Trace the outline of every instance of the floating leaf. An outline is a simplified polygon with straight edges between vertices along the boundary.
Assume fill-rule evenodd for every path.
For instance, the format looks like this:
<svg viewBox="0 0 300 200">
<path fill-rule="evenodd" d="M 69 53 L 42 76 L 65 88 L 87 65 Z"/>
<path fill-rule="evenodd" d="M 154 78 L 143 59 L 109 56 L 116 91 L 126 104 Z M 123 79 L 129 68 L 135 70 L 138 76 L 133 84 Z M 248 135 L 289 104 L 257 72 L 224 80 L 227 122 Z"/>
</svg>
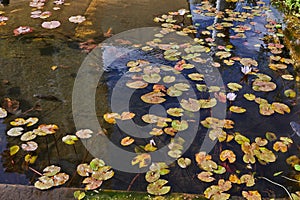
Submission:
<svg viewBox="0 0 300 200">
<path fill-rule="evenodd" d="M 284 95 L 287 97 L 291 98 L 295 98 L 297 94 L 296 93 L 295 91 L 291 89 L 288 89 L 284 91 Z"/>
<path fill-rule="evenodd" d="M 224 174 L 226 172 L 226 168 L 220 165 L 218 165 L 218 168 L 213 170 L 214 173 L 217 174 Z"/>
<path fill-rule="evenodd" d="M 156 148 L 153 144 L 149 143 L 150 144 L 146 144 L 144 148 L 144 150 L 148 152 L 152 152 L 157 150 L 157 146 Z"/>
<path fill-rule="evenodd" d="M 177 160 L 177 164 L 182 168 L 187 168 L 191 163 L 191 159 L 187 158 L 180 158 Z"/>
<path fill-rule="evenodd" d="M 128 136 L 124 138 L 121 140 L 121 145 L 123 146 L 127 146 L 131 145 L 134 141 L 134 139 Z"/>
<path fill-rule="evenodd" d="M 11 146 L 9 149 L 11 157 L 12 156 L 16 154 L 20 149 L 21 148 L 17 145 L 13 145 L 15 146 Z"/>
<path fill-rule="evenodd" d="M 236 159 L 236 156 L 233 151 L 229 150 L 223 150 L 220 155 L 220 160 L 224 162 L 224 161 L 228 159 L 228 160 L 230 163 L 234 163 Z"/>
<path fill-rule="evenodd" d="M 246 109 L 238 106 L 232 106 L 228 109 L 232 112 L 237 113 L 242 113 L 246 112 Z"/>
<path fill-rule="evenodd" d="M 38 144 L 37 143 L 33 141 L 30 141 L 25 144 L 22 144 L 21 147 L 24 151 L 34 151 L 38 148 Z"/>
<path fill-rule="evenodd" d="M 131 162 L 132 165 L 135 165 L 139 163 L 139 168 L 146 167 L 150 164 L 151 160 L 151 158 L 150 154 L 144 153 L 142 154 L 140 154 L 133 158 L 133 160 Z"/>
<path fill-rule="evenodd" d="M 243 175 L 242 175 L 240 179 L 241 181 L 241 183 L 246 183 L 246 186 L 249 187 L 253 186 L 255 185 L 255 181 L 253 175 L 245 174 Z"/>
<path fill-rule="evenodd" d="M 105 162 L 101 159 L 97 158 L 94 158 L 90 163 L 90 165 L 91 169 L 95 171 L 99 169 L 100 168 L 105 166 Z"/>
<path fill-rule="evenodd" d="M 109 179 L 113 177 L 114 175 L 114 171 L 109 169 L 111 169 L 111 167 L 109 166 L 103 166 L 99 168 L 98 169 L 98 170 L 93 172 L 92 175 L 92 177 L 98 180 L 104 181 Z"/>
<path fill-rule="evenodd" d="M 203 171 L 197 175 L 197 178 L 202 181 L 207 182 L 211 182 L 215 180 L 215 178 L 211 176 L 214 174 L 211 172 L 207 172 Z"/>
<path fill-rule="evenodd" d="M 24 158 L 25 162 L 32 164 L 34 164 L 38 156 L 33 156 L 29 154 L 27 154 Z"/>
<path fill-rule="evenodd" d="M 215 55 L 219 57 L 221 58 L 219 59 L 227 58 L 231 56 L 231 53 L 229 52 L 224 51 L 220 51 L 215 54 Z"/>
<path fill-rule="evenodd" d="M 281 75 L 282 78 L 286 80 L 294 80 L 294 79 L 293 75 L 287 74 L 283 75 Z"/>
<path fill-rule="evenodd" d="M 36 181 L 34 185 L 37 189 L 44 190 L 49 189 L 54 186 L 54 182 L 52 178 L 45 176 L 43 176 L 39 178 L 38 181 Z"/>
<path fill-rule="evenodd" d="M 203 74 L 197 73 L 192 73 L 188 75 L 189 78 L 194 81 L 199 81 L 203 80 L 204 76 Z"/>
<path fill-rule="evenodd" d="M 184 120 L 178 121 L 180 120 L 173 120 L 171 125 L 173 126 L 171 127 L 178 131 L 183 131 L 187 129 L 188 127 L 188 122 Z"/>
<path fill-rule="evenodd" d="M 141 99 L 146 103 L 155 104 L 159 104 L 164 102 L 165 100 L 166 102 L 166 99 L 162 97 L 166 95 L 165 94 L 161 92 L 151 92 L 146 94 L 145 94 L 141 96 Z"/>
<path fill-rule="evenodd" d="M 300 171 L 300 165 L 299 164 L 295 164 L 294 167 L 294 168 L 296 171 Z"/>
<path fill-rule="evenodd" d="M 182 99 L 180 103 L 180 104 L 182 107 L 184 109 L 191 112 L 196 112 L 200 110 L 200 105 L 198 101 L 198 100 L 190 98 L 188 100 Z"/>
<path fill-rule="evenodd" d="M 274 114 L 274 111 L 271 104 L 265 103 L 259 105 L 259 110 L 260 114 L 265 115 L 270 115 Z"/>
<path fill-rule="evenodd" d="M 229 83 L 228 82 L 227 87 L 233 91 L 240 91 L 238 90 L 242 89 L 242 85 L 241 85 L 237 83 Z"/>
<path fill-rule="evenodd" d="M 167 111 L 168 114 L 172 116 L 179 117 L 183 115 L 184 110 L 181 108 L 169 108 Z"/>
<path fill-rule="evenodd" d="M 92 137 L 92 135 L 93 131 L 89 129 L 82 129 L 76 132 L 76 136 L 81 139 L 87 139 L 91 137 Z"/>
<path fill-rule="evenodd" d="M 142 116 L 142 120 L 147 123 L 154 123 L 158 122 L 159 118 L 158 116 L 151 114 L 147 114 Z"/>
<path fill-rule="evenodd" d="M 248 200 L 260 200 L 262 199 L 260 194 L 259 192 L 255 190 L 256 191 L 242 191 L 242 196 Z"/>
<path fill-rule="evenodd" d="M 196 88 L 201 92 L 203 92 L 207 91 L 208 88 L 207 87 L 205 84 L 196 84 Z"/>
<path fill-rule="evenodd" d="M 94 190 L 100 187 L 101 186 L 103 181 L 98 180 L 92 177 L 88 177 L 84 179 L 82 183 L 86 184 L 85 189 L 86 190 Z"/>
<path fill-rule="evenodd" d="M 166 186 L 164 185 L 168 183 L 168 181 L 163 179 L 160 179 L 152 183 L 150 183 L 147 187 L 147 191 L 149 194 L 156 195 L 162 195 L 166 194 L 170 191 L 171 187 L 170 186 Z"/>
<path fill-rule="evenodd" d="M 222 142 L 226 140 L 226 136 L 227 136 L 226 132 L 224 131 L 220 128 L 216 128 L 209 131 L 209 138 L 213 141 L 215 141 L 217 139 L 220 141 L 218 142 Z"/>
<path fill-rule="evenodd" d="M 33 132 L 31 131 L 29 131 L 25 133 L 21 136 L 20 140 L 23 141 L 29 141 L 35 139 L 37 135 Z"/>
<path fill-rule="evenodd" d="M 246 137 L 240 134 L 236 134 L 234 138 L 235 140 L 238 144 L 242 144 L 246 142 L 249 143 L 250 143 L 250 140 Z"/>
<path fill-rule="evenodd" d="M 282 171 L 281 171 L 274 173 L 273 176 L 278 176 L 284 172 Z"/>
<path fill-rule="evenodd" d="M 67 135 L 63 137 L 62 140 L 65 144 L 71 145 L 75 144 L 76 140 L 77 142 L 78 140 L 77 136 L 73 135 Z"/>
<path fill-rule="evenodd" d="M 164 129 L 164 132 L 169 135 L 172 136 L 174 136 L 177 132 L 177 130 L 172 127 L 168 127 Z"/>
<path fill-rule="evenodd" d="M 13 127 L 15 128 L 11 128 L 8 132 L 7 130 L 7 135 L 12 136 L 18 136 L 24 133 L 21 132 L 24 130 L 22 127 Z"/>
<path fill-rule="evenodd" d="M 290 108 L 286 105 L 282 103 L 274 102 L 272 104 L 272 109 L 276 112 L 280 114 L 289 113 L 290 113 Z"/>
<path fill-rule="evenodd" d="M 73 193 L 75 194 L 73 194 L 75 199 L 80 200 L 84 199 L 86 195 L 85 192 L 80 192 L 82 191 L 78 190 Z"/>
<path fill-rule="evenodd" d="M 79 15 L 75 16 L 68 17 L 70 18 L 68 20 L 73 23 L 78 23 L 78 24 L 83 22 L 87 19 L 83 16 Z"/>
<path fill-rule="evenodd" d="M 0 118 L 5 118 L 7 115 L 7 111 L 3 108 L 0 107 Z"/>
<path fill-rule="evenodd" d="M 28 127 L 31 126 L 35 125 L 39 120 L 39 119 L 35 117 L 31 117 L 29 118 L 25 121 Z"/>
<path fill-rule="evenodd" d="M 144 81 L 146 81 L 148 83 L 157 83 L 161 80 L 161 76 L 159 74 L 155 73 L 151 73 L 149 74 L 145 74 L 142 76 Z"/>
<path fill-rule="evenodd" d="M 254 94 L 251 94 L 247 93 L 243 95 L 245 99 L 249 100 L 247 101 L 252 101 L 256 99 L 254 98 L 256 98 Z"/>
<path fill-rule="evenodd" d="M 154 128 L 148 133 L 151 135 L 158 136 L 163 134 L 163 130 L 162 129 Z"/>
<path fill-rule="evenodd" d="M 18 118 L 14 119 L 14 121 L 12 121 L 9 123 L 13 126 L 21 126 L 26 124 L 26 120 L 22 118 Z"/>
<path fill-rule="evenodd" d="M 54 186 L 58 186 L 62 185 L 68 181 L 69 179 L 69 175 L 65 173 L 59 173 L 53 176 Z"/>
<path fill-rule="evenodd" d="M 54 29 L 60 26 L 62 24 L 58 21 L 47 21 L 43 22 L 41 26 L 46 29 Z"/>
<path fill-rule="evenodd" d="M 85 163 L 83 164 L 81 164 L 77 166 L 77 172 L 79 175 L 84 177 L 85 176 L 89 176 L 89 173 L 92 173 L 93 171 L 90 166 L 91 165 L 89 165 Z"/>
<path fill-rule="evenodd" d="M 58 126 L 54 124 L 48 124 L 48 125 L 46 124 L 42 124 L 38 126 L 38 128 L 40 131 L 41 132 L 42 132 L 47 135 L 48 134 L 52 134 L 56 133 L 57 129 L 58 131 Z"/>
<path fill-rule="evenodd" d="M 255 91 L 259 91 L 268 92 L 272 91 L 276 89 L 276 84 L 272 82 L 264 81 L 262 81 L 258 79 L 257 79 L 253 82 L 252 87 L 252 89 Z"/>
<path fill-rule="evenodd" d="M 256 66 L 257 68 L 258 64 L 255 60 L 254 60 L 250 58 L 242 58 L 240 61 L 240 63 L 244 66 L 248 66 L 248 67 L 252 66 Z"/>
<path fill-rule="evenodd" d="M 214 107 L 217 103 L 217 100 L 214 98 L 210 98 L 212 99 L 199 99 L 199 102 L 198 100 L 200 107 L 201 108 L 205 109 Z"/>
<path fill-rule="evenodd" d="M 154 170 L 156 171 L 148 171 L 145 176 L 146 181 L 150 183 L 157 181 L 160 177 L 160 174 L 158 170 Z"/>
<path fill-rule="evenodd" d="M 126 86 L 133 89 L 139 89 L 146 88 L 148 85 L 149 84 L 145 82 L 140 80 L 136 80 L 138 81 L 130 81 L 126 83 Z"/>
<path fill-rule="evenodd" d="M 167 76 L 163 77 L 163 82 L 166 83 L 171 83 L 175 81 L 176 80 L 175 76 Z"/>
<path fill-rule="evenodd" d="M 128 120 L 134 118 L 135 114 L 131 112 L 122 112 L 121 116 L 121 120 Z"/>
<path fill-rule="evenodd" d="M 229 181 L 232 183 L 241 184 L 241 182 L 237 175 L 235 174 L 231 174 L 229 177 Z"/>
<path fill-rule="evenodd" d="M 260 137 L 256 137 L 255 140 L 256 144 L 259 146 L 263 146 L 267 145 L 268 141 L 267 139 L 264 139 Z"/>
<path fill-rule="evenodd" d="M 43 173 L 44 171 L 43 175 L 46 176 L 50 177 L 56 175 L 59 171 L 60 173 L 61 168 L 58 166 L 53 165 L 49 166 L 48 165 L 45 169 L 44 167 Z"/>
<path fill-rule="evenodd" d="M 122 117 L 117 113 L 105 113 L 103 117 L 105 121 L 111 124 L 115 124 L 116 123 L 116 119 L 120 119 Z"/>
<path fill-rule="evenodd" d="M 266 132 L 265 137 L 266 135 L 267 140 L 271 141 L 275 141 L 277 138 L 276 134 L 271 132 Z"/>
</svg>

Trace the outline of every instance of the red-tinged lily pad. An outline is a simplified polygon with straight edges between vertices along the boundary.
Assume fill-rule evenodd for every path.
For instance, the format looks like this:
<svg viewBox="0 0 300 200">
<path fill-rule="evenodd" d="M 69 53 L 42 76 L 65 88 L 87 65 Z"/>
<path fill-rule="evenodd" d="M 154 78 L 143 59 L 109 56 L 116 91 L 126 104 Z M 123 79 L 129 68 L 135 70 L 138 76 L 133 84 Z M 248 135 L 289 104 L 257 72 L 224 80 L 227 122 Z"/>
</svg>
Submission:
<svg viewBox="0 0 300 200">
<path fill-rule="evenodd" d="M 38 189 L 43 190 L 49 189 L 53 187 L 54 186 L 54 182 L 52 178 L 45 176 L 41 176 L 43 177 L 39 177 L 39 180 L 35 182 L 34 186 Z"/>
<path fill-rule="evenodd" d="M 175 135 L 177 132 L 177 130 L 172 127 L 166 127 L 168 128 L 164 128 L 164 132 L 169 135 L 171 136 L 175 136 Z"/>
<path fill-rule="evenodd" d="M 233 151 L 229 150 L 223 150 L 220 154 L 220 160 L 223 162 L 228 159 L 228 160 L 230 163 L 234 163 L 236 160 L 236 156 Z"/>
<path fill-rule="evenodd" d="M 232 106 L 228 109 L 232 112 L 235 113 L 242 113 L 246 112 L 246 109 L 238 106 Z"/>
<path fill-rule="evenodd" d="M 255 185 L 255 181 L 253 175 L 247 174 L 245 174 L 240 177 L 241 183 L 245 183 L 247 187 L 250 187 Z"/>
<path fill-rule="evenodd" d="M 268 81 L 264 81 L 257 79 L 253 82 L 252 87 L 252 88 L 254 91 L 258 91 L 269 92 L 275 90 L 277 86 L 276 85 L 275 83 Z"/>
<path fill-rule="evenodd" d="M 7 111 L 3 108 L 0 107 L 0 118 L 5 118 L 7 115 Z"/>
<path fill-rule="evenodd" d="M 162 195 L 166 194 L 170 191 L 171 187 L 169 186 L 164 186 L 169 182 L 166 180 L 162 179 L 158 179 L 158 180 L 154 182 L 149 184 L 147 187 L 147 191 L 149 194 L 156 195 Z"/>
<path fill-rule="evenodd" d="M 242 191 L 242 195 L 245 199 L 246 197 L 246 200 L 261 200 L 262 198 L 260 194 L 257 190 L 253 191 Z"/>
<path fill-rule="evenodd" d="M 191 159 L 187 158 L 180 158 L 177 160 L 177 164 L 182 168 L 187 168 L 191 163 Z"/>
<path fill-rule="evenodd" d="M 25 144 L 22 144 L 21 147 L 24 151 L 34 151 L 38 148 L 38 144 L 37 143 L 33 141 L 30 141 Z"/>
<path fill-rule="evenodd" d="M 103 181 L 99 180 L 96 179 L 91 177 L 89 177 L 85 178 L 82 182 L 84 184 L 86 184 L 85 189 L 86 190 L 94 190 L 100 187 L 101 186 Z"/>
<path fill-rule="evenodd" d="M 160 177 L 160 174 L 158 170 L 154 170 L 156 171 L 148 171 L 145 176 L 146 181 L 150 183 L 157 181 Z"/>
<path fill-rule="evenodd" d="M 242 58 L 240 61 L 240 63 L 244 66 L 249 66 L 247 67 L 253 66 L 257 67 L 258 65 L 257 61 L 254 60 L 250 58 Z"/>
<path fill-rule="evenodd" d="M 38 128 L 40 131 L 45 133 L 46 134 L 52 134 L 56 133 L 57 129 L 58 131 L 58 126 L 54 124 L 47 124 L 49 125 L 45 124 L 42 124 L 38 126 Z"/>
<path fill-rule="evenodd" d="M 67 135 L 63 137 L 62 140 L 65 144 L 71 145 L 75 144 L 76 141 L 78 141 L 78 139 L 76 135 Z"/>
<path fill-rule="evenodd" d="M 89 165 L 85 163 L 83 164 L 81 164 L 77 166 L 77 173 L 81 176 L 86 177 L 84 176 L 89 176 L 89 174 L 93 172 L 93 171 L 90 166 L 91 165 Z"/>
<path fill-rule="evenodd" d="M 78 24 L 83 22 L 87 19 L 83 16 L 79 15 L 75 16 L 73 16 L 69 17 L 69 21 L 73 23 L 78 23 Z"/>
<path fill-rule="evenodd" d="M 53 165 L 49 166 L 48 165 L 45 169 L 44 167 L 43 173 L 44 171 L 43 175 L 46 176 L 51 177 L 55 175 L 60 172 L 61 168 L 61 167 Z"/>
<path fill-rule="evenodd" d="M 128 120 L 134 118 L 135 114 L 131 112 L 122 112 L 121 116 L 121 120 Z"/>
<path fill-rule="evenodd" d="M 33 29 L 31 27 L 27 26 L 21 26 L 15 29 L 14 30 L 13 32 L 15 36 L 27 34 L 33 32 Z"/>
<path fill-rule="evenodd" d="M 173 128 L 178 131 L 183 131 L 187 129 L 188 127 L 188 122 L 185 120 L 180 120 L 182 121 L 178 120 L 173 120 L 171 124 L 172 128 Z"/>
<path fill-rule="evenodd" d="M 188 100 L 182 99 L 180 103 L 180 104 L 182 107 L 184 109 L 191 112 L 196 112 L 200 110 L 200 106 L 199 101 L 195 99 L 189 98 Z"/>
<path fill-rule="evenodd" d="M 116 123 L 116 119 L 121 119 L 121 116 L 117 113 L 105 113 L 103 117 L 105 121 L 111 124 L 115 124 Z"/>
<path fill-rule="evenodd" d="M 261 104 L 259 106 L 259 113 L 263 115 L 267 115 L 268 116 L 274 114 L 274 111 L 271 104 L 265 103 Z"/>
<path fill-rule="evenodd" d="M 210 98 L 212 99 L 199 99 L 199 102 L 198 100 L 201 109 L 205 109 L 214 107 L 217 103 L 217 100 L 214 98 Z"/>
<path fill-rule="evenodd" d="M 226 140 L 227 135 L 225 131 L 224 131 L 220 128 L 216 128 L 209 131 L 209 138 L 213 141 L 215 141 L 217 138 L 219 142 L 222 142 Z"/>
<path fill-rule="evenodd" d="M 203 171 L 197 175 L 197 178 L 202 181 L 205 182 L 211 182 L 215 180 L 215 178 L 211 176 L 214 174 L 211 172 L 207 172 Z"/>
<path fill-rule="evenodd" d="M 25 133 L 21 136 L 20 140 L 23 141 L 29 141 L 35 139 L 37 136 L 33 131 L 29 131 Z"/>
<path fill-rule="evenodd" d="M 133 158 L 133 160 L 131 162 L 132 166 L 133 165 L 139 164 L 139 168 L 147 167 L 150 163 L 151 162 L 151 158 L 150 154 L 145 153 L 141 153 L 143 154 L 140 154 Z"/>
<path fill-rule="evenodd" d="M 11 128 L 11 129 L 7 131 L 7 135 L 10 136 L 15 136 L 13 137 L 18 136 L 19 136 L 23 134 L 23 132 L 21 131 L 25 130 L 21 127 L 13 127 L 15 128 Z"/>
<path fill-rule="evenodd" d="M 13 145 L 15 146 L 11 146 L 9 149 L 9 152 L 11 156 L 15 155 L 20 149 L 21 148 L 17 145 Z"/>
<path fill-rule="evenodd" d="M 76 136 L 81 139 L 87 139 L 91 137 L 92 137 L 93 131 L 89 129 L 82 129 L 76 132 Z"/>
<path fill-rule="evenodd" d="M 46 29 L 53 29 L 57 28 L 62 24 L 58 21 L 47 21 L 43 22 L 41 26 Z"/>
<path fill-rule="evenodd" d="M 126 83 L 126 86 L 133 89 L 139 89 L 146 88 L 148 85 L 149 84 L 145 82 L 140 80 L 136 80 L 138 81 L 130 81 Z"/>
<path fill-rule="evenodd" d="M 274 102 L 273 101 L 271 108 L 272 106 L 272 109 L 276 112 L 280 114 L 290 113 L 290 108 L 286 105 L 282 103 Z"/>
<path fill-rule="evenodd" d="M 58 186 L 62 185 L 68 181 L 69 179 L 69 175 L 65 173 L 59 173 L 53 176 L 54 186 Z"/>
<path fill-rule="evenodd" d="M 167 99 L 163 98 L 165 95 L 164 93 L 160 92 L 154 92 L 156 91 L 148 93 L 147 93 L 141 96 L 141 98 L 145 103 L 154 104 L 159 104 L 165 102 L 166 100 Z"/>
<path fill-rule="evenodd" d="M 124 138 L 121 140 L 121 145 L 123 146 L 127 146 L 131 145 L 134 141 L 134 139 L 128 136 Z"/>
</svg>

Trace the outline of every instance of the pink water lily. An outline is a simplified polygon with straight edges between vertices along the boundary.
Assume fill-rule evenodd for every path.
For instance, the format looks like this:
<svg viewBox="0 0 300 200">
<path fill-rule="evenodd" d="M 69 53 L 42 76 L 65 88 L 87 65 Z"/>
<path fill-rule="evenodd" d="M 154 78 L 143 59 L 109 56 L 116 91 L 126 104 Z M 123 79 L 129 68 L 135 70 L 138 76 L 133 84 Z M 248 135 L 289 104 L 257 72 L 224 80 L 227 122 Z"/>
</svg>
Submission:
<svg viewBox="0 0 300 200">
<path fill-rule="evenodd" d="M 43 28 L 48 29 L 54 29 L 60 26 L 62 24 L 58 21 L 46 21 L 48 22 L 43 22 L 42 25 Z"/>
</svg>

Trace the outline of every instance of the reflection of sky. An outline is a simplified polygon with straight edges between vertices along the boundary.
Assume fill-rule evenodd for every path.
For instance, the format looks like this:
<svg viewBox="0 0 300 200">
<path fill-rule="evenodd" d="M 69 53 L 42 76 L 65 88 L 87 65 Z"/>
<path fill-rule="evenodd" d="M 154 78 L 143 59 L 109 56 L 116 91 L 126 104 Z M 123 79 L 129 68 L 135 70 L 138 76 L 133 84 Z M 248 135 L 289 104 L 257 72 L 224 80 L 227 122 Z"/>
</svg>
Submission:
<svg viewBox="0 0 300 200">
<path fill-rule="evenodd" d="M 28 184 L 29 181 L 27 180 L 25 175 L 24 174 L 10 173 L 5 173 L 5 169 L 3 166 L 3 164 L 0 164 L 0 179 L 1 183 L 12 184 Z M 4 124 L 2 119 L 0 122 L 0 152 L 3 153 L 3 151 L 7 150 L 6 131 L 6 125 Z M 3 163 L 3 159 L 1 154 L 0 153 L 0 158 Z"/>
</svg>

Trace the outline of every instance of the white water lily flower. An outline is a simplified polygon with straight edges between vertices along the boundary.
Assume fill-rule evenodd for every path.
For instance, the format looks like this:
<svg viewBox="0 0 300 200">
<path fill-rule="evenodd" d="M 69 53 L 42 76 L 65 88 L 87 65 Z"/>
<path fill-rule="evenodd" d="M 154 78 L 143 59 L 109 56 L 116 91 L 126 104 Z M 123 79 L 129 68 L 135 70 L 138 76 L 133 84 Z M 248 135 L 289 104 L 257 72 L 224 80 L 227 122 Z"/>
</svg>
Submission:
<svg viewBox="0 0 300 200">
<path fill-rule="evenodd" d="M 179 9 L 178 11 L 179 15 L 183 15 L 187 13 L 187 10 L 185 9 Z"/>
<path fill-rule="evenodd" d="M 230 101 L 234 101 L 236 99 L 237 95 L 234 93 L 230 93 L 232 92 L 228 93 L 227 92 L 226 98 Z"/>
<path fill-rule="evenodd" d="M 156 144 L 153 138 L 152 140 L 151 138 L 150 143 L 151 146 L 156 146 Z"/>
<path fill-rule="evenodd" d="M 242 73 L 246 75 L 250 73 L 251 73 L 252 69 L 252 68 L 248 66 L 245 66 L 241 67 L 241 69 Z"/>
</svg>

